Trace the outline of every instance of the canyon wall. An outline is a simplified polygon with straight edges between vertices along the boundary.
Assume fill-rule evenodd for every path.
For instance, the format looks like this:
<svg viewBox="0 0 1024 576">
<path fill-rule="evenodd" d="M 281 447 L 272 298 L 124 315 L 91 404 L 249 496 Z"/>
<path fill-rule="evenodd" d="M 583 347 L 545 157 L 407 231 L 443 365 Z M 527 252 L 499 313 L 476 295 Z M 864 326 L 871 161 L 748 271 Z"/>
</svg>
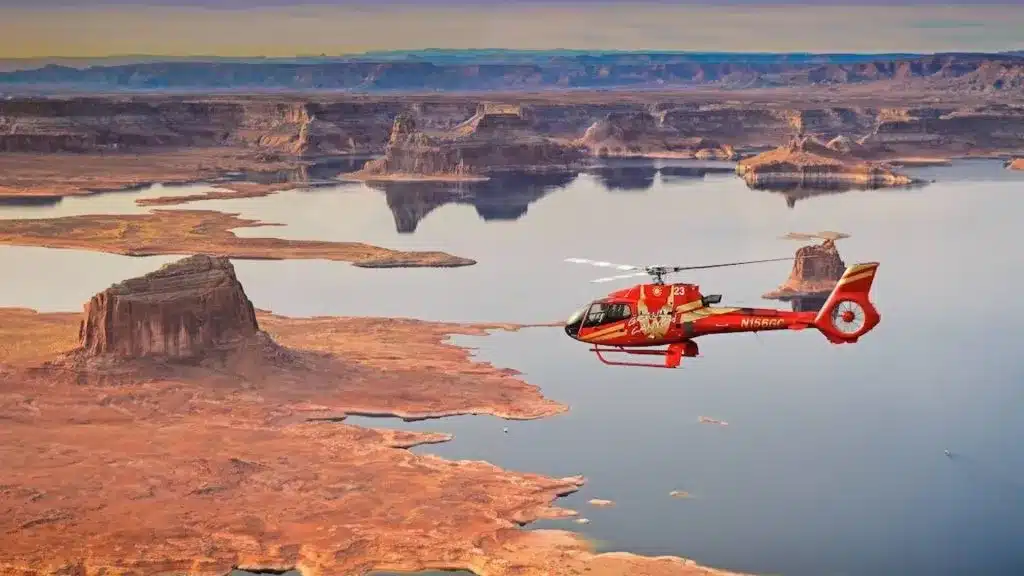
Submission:
<svg viewBox="0 0 1024 576">
<path fill-rule="evenodd" d="M 643 100 L 609 97 L 600 102 L 567 102 L 568 97 L 486 96 L 411 96 L 311 98 L 299 95 L 270 97 L 71 97 L 58 99 L 15 97 L 0 101 L 0 152 L 51 153 L 137 153 L 178 148 L 227 147 L 263 154 L 310 157 L 344 154 L 383 154 L 395 120 L 401 114 L 414 119 L 417 129 L 427 135 L 485 136 L 506 133 L 506 140 L 525 135 L 567 141 L 582 141 L 596 154 L 603 149 L 646 152 L 663 148 L 695 152 L 707 148 L 709 158 L 729 158 L 736 153 L 780 146 L 798 134 L 814 135 L 823 141 L 846 137 L 880 156 L 921 155 L 1024 154 L 1024 104 L 950 105 L 871 107 L 802 103 L 798 106 L 765 102 L 726 102 L 709 96 L 705 101 L 652 95 Z M 497 112 L 504 106 L 519 110 L 513 115 Z"/>
</svg>

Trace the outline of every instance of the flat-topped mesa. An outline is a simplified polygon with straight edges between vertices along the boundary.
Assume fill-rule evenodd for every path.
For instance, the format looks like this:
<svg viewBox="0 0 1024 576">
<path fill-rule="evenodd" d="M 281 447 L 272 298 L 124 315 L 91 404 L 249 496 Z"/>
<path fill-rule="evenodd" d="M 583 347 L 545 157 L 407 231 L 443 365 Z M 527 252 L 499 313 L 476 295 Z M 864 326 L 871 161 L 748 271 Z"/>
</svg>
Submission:
<svg viewBox="0 0 1024 576">
<path fill-rule="evenodd" d="M 385 156 L 368 162 L 361 171 L 344 175 L 344 179 L 371 180 L 461 180 L 486 179 L 488 175 L 497 172 L 572 170 L 578 167 L 585 154 L 578 148 L 561 144 L 553 140 L 539 136 L 530 129 L 522 110 L 517 108 L 515 112 L 506 110 L 493 112 L 482 109 L 475 115 L 449 132 L 436 135 L 428 135 L 416 129 L 416 121 L 409 114 L 401 114 L 396 118 Z"/>
<path fill-rule="evenodd" d="M 589 150 L 591 154 L 602 157 L 661 156 L 670 156 L 684 158 L 715 159 L 731 159 L 735 157 L 735 151 L 729 146 L 724 146 L 713 140 L 697 137 L 683 137 L 678 130 L 666 124 L 652 113 L 639 111 L 610 112 L 604 118 L 593 123 L 576 143 Z"/>
<path fill-rule="evenodd" d="M 765 294 L 761 297 L 768 299 L 787 300 L 795 298 L 821 296 L 829 294 L 846 270 L 846 265 L 840 256 L 834 241 L 849 236 L 841 233 L 822 232 L 814 235 L 790 234 L 786 238 L 797 239 L 822 238 L 822 244 L 802 246 L 797 250 L 791 272 L 787 280 L 774 291 Z"/>
<path fill-rule="evenodd" d="M 232 264 L 227 258 L 195 255 L 170 263 L 151 273 L 116 284 L 97 294 L 86 304 L 79 332 L 80 349 L 90 356 L 106 355 L 129 358 L 156 357 L 174 359 L 199 358 L 212 351 L 229 349 L 260 332 L 253 306 L 237 278 Z"/>
<path fill-rule="evenodd" d="M 751 187 L 806 187 L 810 188 L 863 187 L 867 188 L 910 185 L 916 181 L 911 178 L 897 173 L 884 164 L 871 162 L 857 157 L 853 153 L 834 149 L 812 137 L 796 137 L 786 145 L 740 161 L 735 170 Z M 837 141 L 833 146 L 840 148 L 842 143 Z"/>
</svg>

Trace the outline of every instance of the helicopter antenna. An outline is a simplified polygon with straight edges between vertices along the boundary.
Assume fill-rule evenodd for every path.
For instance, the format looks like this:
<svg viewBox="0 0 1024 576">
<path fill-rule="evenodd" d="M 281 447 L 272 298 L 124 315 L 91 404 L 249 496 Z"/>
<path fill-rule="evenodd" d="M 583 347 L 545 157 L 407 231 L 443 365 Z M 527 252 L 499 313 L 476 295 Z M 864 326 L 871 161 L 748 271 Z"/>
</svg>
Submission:
<svg viewBox="0 0 1024 576">
<path fill-rule="evenodd" d="M 611 268 L 623 271 L 630 271 L 630 273 L 600 278 L 590 281 L 596 283 L 645 276 L 650 276 L 655 284 L 664 284 L 665 275 L 691 270 L 727 267 L 770 262 L 791 261 L 797 258 L 794 256 L 788 257 L 725 263 L 690 266 L 667 266 L 663 265 L 649 266 L 641 266 L 622 264 L 578 258 L 566 258 L 567 262 L 591 265 L 601 267 Z M 805 258 L 811 258 L 816 256 L 805 256 Z"/>
</svg>

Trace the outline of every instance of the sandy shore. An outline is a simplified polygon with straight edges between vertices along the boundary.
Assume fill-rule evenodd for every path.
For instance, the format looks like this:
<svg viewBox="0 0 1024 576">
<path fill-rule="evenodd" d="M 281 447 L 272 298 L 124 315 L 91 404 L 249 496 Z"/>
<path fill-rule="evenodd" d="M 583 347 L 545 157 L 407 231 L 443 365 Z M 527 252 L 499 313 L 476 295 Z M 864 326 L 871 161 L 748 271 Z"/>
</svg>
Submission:
<svg viewBox="0 0 1024 576">
<path fill-rule="evenodd" d="M 260 312 L 259 323 L 284 349 L 268 356 L 259 349 L 244 349 L 214 370 L 204 365 L 181 367 L 139 362 L 122 368 L 118 384 L 94 381 L 58 359 L 76 344 L 78 314 L 41 314 L 22 309 L 0 309 L 0 419 L 0 463 L 6 471 L 2 491 L 0 572 L 17 575 L 70 573 L 147 574 L 168 571 L 221 576 L 235 566 L 253 569 L 299 569 L 304 575 L 365 574 L 372 570 L 467 569 L 483 576 L 545 576 L 559 574 L 681 576 L 724 574 L 679 558 L 648 558 L 622 553 L 595 554 L 582 536 L 559 530 L 521 531 L 519 523 L 576 515 L 551 505 L 554 498 L 577 490 L 584 480 L 508 472 L 482 461 L 452 461 L 409 453 L 406 447 L 451 439 L 448 435 L 361 428 L 323 419 L 359 410 L 422 416 L 441 413 L 487 413 L 516 418 L 537 418 L 566 410 L 509 371 L 470 361 L 468 351 L 442 342 L 447 335 L 516 326 L 455 325 L 391 319 L 329 318 L 292 319 Z"/>
<path fill-rule="evenodd" d="M 24 196 L 33 197 L 46 197 L 82 195 L 136 188 L 158 183 L 186 183 L 206 181 L 222 177 L 225 173 L 238 171 L 273 172 L 298 168 L 302 164 L 294 159 L 259 160 L 251 149 L 228 147 L 206 147 L 190 149 L 152 151 L 134 154 L 24 153 L 0 153 L 0 197 Z M 259 185 L 247 185 L 250 190 Z"/>
<path fill-rule="evenodd" d="M 201 254 L 220 255 L 241 259 L 324 259 L 350 262 L 359 267 L 452 267 L 472 265 L 475 261 L 441 252 L 404 252 L 353 242 L 300 241 L 275 238 L 239 238 L 231 230 L 237 228 L 275 225 L 214 211 L 188 210 L 155 210 L 147 214 L 135 215 L 88 215 L 46 219 L 18 219 L 0 220 L 0 244 L 89 250 L 136 256 L 175 254 Z"/>
</svg>

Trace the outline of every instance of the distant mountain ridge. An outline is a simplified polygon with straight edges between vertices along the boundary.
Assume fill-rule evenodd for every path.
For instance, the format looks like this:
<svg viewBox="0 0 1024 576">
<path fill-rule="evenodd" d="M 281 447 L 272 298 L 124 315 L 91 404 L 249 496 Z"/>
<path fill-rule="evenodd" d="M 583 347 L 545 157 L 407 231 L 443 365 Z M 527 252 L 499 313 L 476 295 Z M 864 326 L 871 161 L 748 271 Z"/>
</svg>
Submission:
<svg viewBox="0 0 1024 576">
<path fill-rule="evenodd" d="M 28 69 L 0 72 L 0 92 L 24 89 L 124 91 L 207 90 L 247 91 L 262 90 L 419 91 L 469 91 L 589 88 L 656 88 L 710 86 L 728 89 L 849 84 L 890 81 L 928 87 L 975 91 L 1024 91 L 1024 56 L 1012 53 L 860 54 L 677 52 L 621 52 L 566 50 L 544 51 L 495 50 L 437 50 L 378 52 L 342 57 L 250 58 L 206 58 L 150 60 L 140 55 L 142 61 L 82 67 L 54 64 Z"/>
</svg>

